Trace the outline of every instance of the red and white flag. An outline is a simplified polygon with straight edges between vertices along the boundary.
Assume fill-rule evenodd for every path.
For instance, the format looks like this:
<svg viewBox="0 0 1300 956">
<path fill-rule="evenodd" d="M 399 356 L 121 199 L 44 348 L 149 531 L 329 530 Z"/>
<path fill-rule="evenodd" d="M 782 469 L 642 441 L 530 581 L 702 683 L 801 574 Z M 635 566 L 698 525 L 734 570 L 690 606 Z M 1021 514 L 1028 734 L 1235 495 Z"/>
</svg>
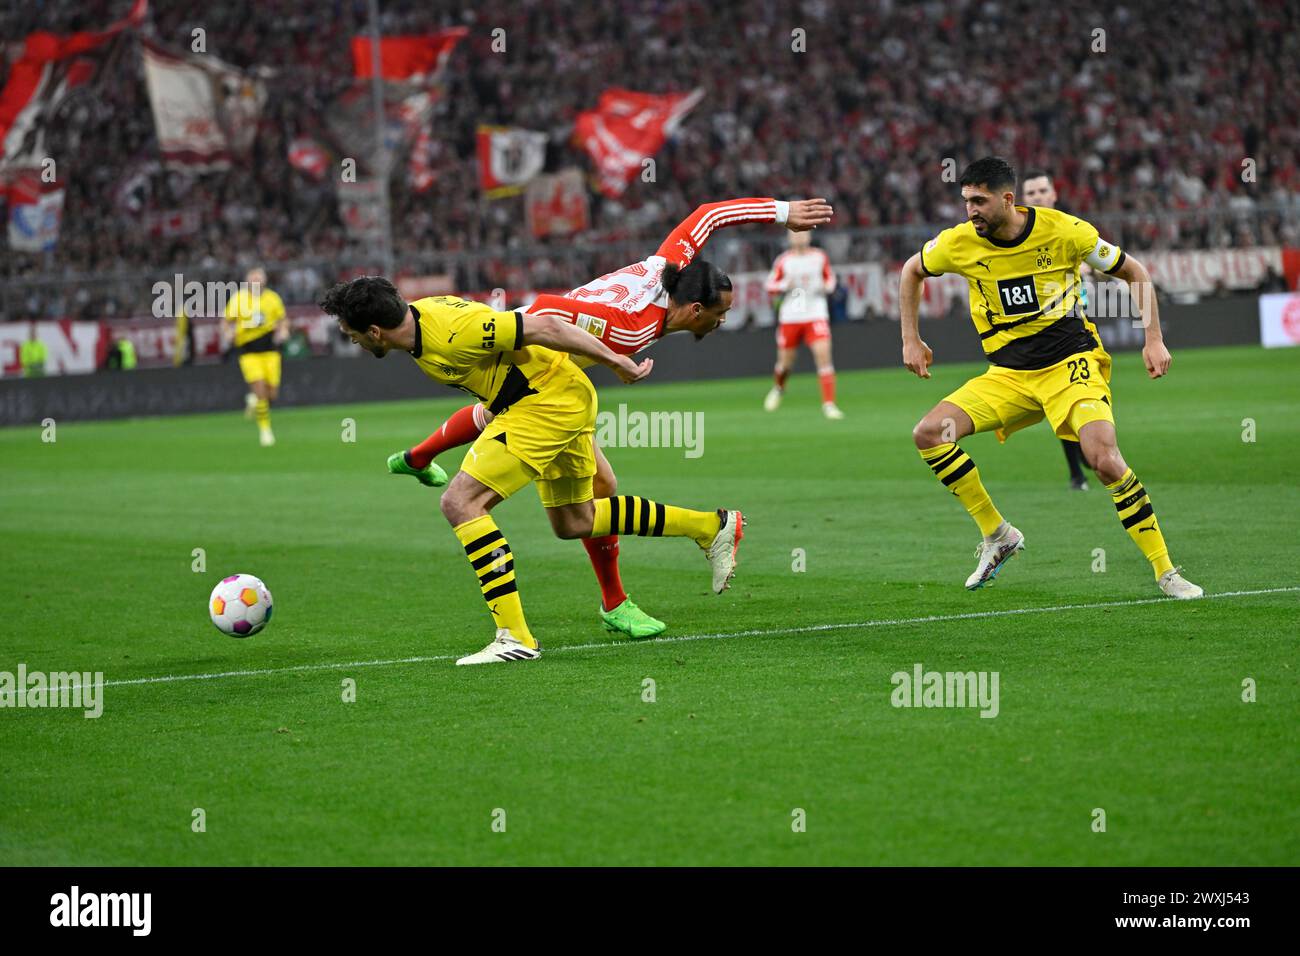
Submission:
<svg viewBox="0 0 1300 956">
<path fill-rule="evenodd" d="M 459 27 L 422 35 L 401 35 L 380 37 L 380 77 L 387 81 L 398 81 L 427 86 L 438 81 L 441 71 L 458 42 L 468 33 L 468 28 Z M 352 51 L 355 75 L 360 78 L 369 78 L 374 75 L 371 39 L 367 36 L 357 36 L 352 39 Z"/>
<path fill-rule="evenodd" d="M 200 171 L 229 168 L 233 158 L 246 155 L 255 139 L 261 111 L 266 99 L 266 88 L 261 79 L 227 64 L 211 55 L 176 54 L 151 41 L 141 41 L 146 84 L 152 107 L 160 150 L 168 167 Z"/>
<path fill-rule="evenodd" d="M 544 169 L 548 137 L 546 133 L 508 127 L 481 125 L 477 132 L 477 151 L 481 189 L 489 199 L 518 194 Z"/>
<path fill-rule="evenodd" d="M 582 172 L 577 169 L 566 169 L 557 174 L 537 176 L 528 184 L 525 199 L 526 216 L 531 233 L 536 237 L 565 236 L 584 231 L 589 227 L 589 215 L 588 196 Z"/>
<path fill-rule="evenodd" d="M 435 145 L 430 127 L 433 108 L 440 93 L 439 84 L 448 59 L 458 43 L 468 34 L 468 28 L 458 27 L 427 34 L 380 37 L 379 45 L 379 75 L 384 82 L 385 116 L 384 154 L 365 164 L 369 173 L 381 174 L 389 168 L 389 156 L 405 148 L 408 179 L 414 192 L 425 192 L 435 180 L 433 165 Z M 353 87 L 340 98 L 330 122 L 343 149 L 352 155 L 374 154 L 373 117 L 367 84 Z M 360 81 L 375 76 L 371 40 L 367 35 L 352 38 L 353 73 Z"/>
<path fill-rule="evenodd" d="M 318 182 L 324 179 L 330 162 L 329 154 L 320 143 L 310 137 L 300 136 L 293 139 L 288 149 L 288 161 L 292 166 Z"/>
<path fill-rule="evenodd" d="M 684 116 L 703 96 L 703 89 L 699 88 L 685 94 L 648 94 L 612 87 L 603 92 L 596 108 L 579 114 L 575 124 L 574 138 L 591 156 L 595 164 L 600 191 L 611 198 L 621 195 L 630 181 L 642 170 L 644 160 L 653 157 L 674 132 Z"/>
<path fill-rule="evenodd" d="M 72 90 L 89 82 L 97 63 L 86 55 L 106 44 L 124 30 L 142 22 L 147 9 L 147 0 L 136 0 L 127 16 L 101 31 L 87 31 L 64 35 L 40 31 L 29 34 L 24 40 L 21 53 L 10 67 L 7 80 L 0 94 L 0 169 L 38 167 L 47 153 L 44 147 L 45 128 L 53 121 L 60 105 Z"/>
</svg>

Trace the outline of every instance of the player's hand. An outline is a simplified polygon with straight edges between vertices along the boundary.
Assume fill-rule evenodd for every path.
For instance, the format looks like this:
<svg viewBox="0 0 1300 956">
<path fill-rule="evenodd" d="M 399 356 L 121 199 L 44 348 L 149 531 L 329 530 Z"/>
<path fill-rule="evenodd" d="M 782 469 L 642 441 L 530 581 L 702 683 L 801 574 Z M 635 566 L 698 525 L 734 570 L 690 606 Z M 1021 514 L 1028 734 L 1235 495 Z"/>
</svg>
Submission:
<svg viewBox="0 0 1300 956">
<path fill-rule="evenodd" d="M 791 231 L 807 231 L 830 222 L 833 215 L 833 209 L 824 198 L 790 201 L 788 216 L 785 225 Z"/>
<path fill-rule="evenodd" d="M 928 367 L 933 361 L 933 354 L 931 348 L 922 340 L 918 339 L 914 341 L 905 341 L 903 348 L 903 362 L 906 367 L 920 378 L 927 379 L 931 377 Z"/>
<path fill-rule="evenodd" d="M 638 363 L 627 357 L 620 355 L 617 362 L 612 367 L 624 383 L 632 384 L 646 378 L 650 373 L 653 367 L 653 359 L 648 358 Z"/>
<path fill-rule="evenodd" d="M 1162 341 L 1145 343 L 1142 353 L 1143 359 L 1150 378 L 1155 379 L 1167 374 L 1172 361 L 1172 357 Z"/>
</svg>

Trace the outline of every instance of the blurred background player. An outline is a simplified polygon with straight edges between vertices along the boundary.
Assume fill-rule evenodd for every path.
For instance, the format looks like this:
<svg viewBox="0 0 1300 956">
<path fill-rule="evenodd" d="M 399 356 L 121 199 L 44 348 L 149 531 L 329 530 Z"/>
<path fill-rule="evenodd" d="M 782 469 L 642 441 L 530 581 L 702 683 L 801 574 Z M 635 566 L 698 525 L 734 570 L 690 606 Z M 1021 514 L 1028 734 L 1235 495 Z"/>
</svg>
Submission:
<svg viewBox="0 0 1300 956">
<path fill-rule="evenodd" d="M 823 413 L 827 419 L 838 420 L 845 416 L 835 403 L 835 376 L 832 360 L 827 297 L 836 289 L 836 279 L 824 250 L 811 246 L 811 233 L 790 231 L 789 248 L 775 260 L 767 285 L 778 313 L 777 338 L 777 358 L 773 386 L 765 398 L 764 407 L 769 413 L 779 408 L 788 376 L 794 365 L 799 344 L 806 343 L 813 355 L 821 387 Z"/>
<path fill-rule="evenodd" d="M 752 223 L 778 223 L 794 230 L 808 230 L 831 221 L 834 209 L 822 198 L 784 202 L 768 197 L 750 197 L 700 205 L 663 240 L 653 256 L 593 280 L 563 296 L 541 295 L 524 311 L 527 315 L 550 316 L 586 329 L 617 354 L 634 355 L 668 333 L 683 331 L 701 339 L 722 324 L 732 301 L 731 281 L 718 267 L 697 256 L 714 231 L 721 228 Z M 666 624 L 641 610 L 624 590 L 618 563 L 618 536 L 613 534 L 583 540 L 602 593 L 600 615 L 605 629 L 637 637 L 652 637 L 666 629 Z M 429 487 L 447 484 L 447 475 L 432 459 L 448 449 L 475 441 L 493 419 L 493 409 L 478 404 L 461 408 L 419 445 L 388 457 L 390 473 L 412 475 Z M 604 453 L 596 446 L 595 494 L 613 497 L 618 481 Z M 578 357 L 579 366 L 591 364 Z"/>
<path fill-rule="evenodd" d="M 270 403 L 276 399 L 281 378 L 281 358 L 279 347 L 289 332 L 283 303 L 279 295 L 266 287 L 267 275 L 262 267 L 254 267 L 247 274 L 245 283 L 226 305 L 225 319 L 233 325 L 233 343 L 238 352 L 240 368 L 250 390 L 246 398 L 246 416 L 256 418 L 260 443 L 264 448 L 273 445 L 275 440 L 270 423 Z M 229 348 L 232 338 L 231 326 L 222 322 L 222 350 Z"/>
<path fill-rule="evenodd" d="M 1031 170 L 1025 174 L 1021 188 L 1022 201 L 1026 205 L 1039 206 L 1051 209 L 1058 209 L 1058 197 L 1050 174 L 1042 170 Z M 1060 439 L 1069 470 L 1069 482 L 1072 489 L 1080 491 L 1089 490 L 1083 470 L 1085 463 L 1079 442 L 1064 439 Z M 1086 312 L 1088 303 L 1086 286 L 1081 284 L 1079 288 L 1079 305 Z M 1092 272 L 1086 262 L 1080 265 L 1081 281 Z M 1062 208 L 1061 212 L 1069 212 Z"/>
</svg>

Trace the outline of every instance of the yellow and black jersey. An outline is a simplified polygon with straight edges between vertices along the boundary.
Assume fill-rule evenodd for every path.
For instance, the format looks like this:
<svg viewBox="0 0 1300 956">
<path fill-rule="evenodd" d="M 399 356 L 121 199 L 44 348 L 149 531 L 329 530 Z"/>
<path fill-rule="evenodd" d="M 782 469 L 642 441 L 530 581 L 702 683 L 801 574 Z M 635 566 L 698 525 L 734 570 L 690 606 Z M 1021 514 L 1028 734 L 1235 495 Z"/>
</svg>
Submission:
<svg viewBox="0 0 1300 956">
<path fill-rule="evenodd" d="M 226 304 L 225 319 L 235 323 L 234 344 L 239 354 L 276 350 L 274 332 L 277 324 L 285 320 L 285 308 L 278 294 L 268 289 L 259 291 L 256 295 L 247 287 L 242 287 Z"/>
<path fill-rule="evenodd" d="M 1114 273 L 1124 264 L 1125 252 L 1100 238 L 1096 228 L 1078 217 L 1050 208 L 1017 206 L 1027 215 L 1021 235 L 1009 241 L 979 236 L 970 221 L 945 230 L 922 247 L 921 268 L 930 277 L 946 273 L 960 273 L 970 283 L 970 313 L 990 363 L 1012 369 L 1041 369 L 1057 363 L 1074 354 L 1102 347 L 1095 326 L 1087 319 L 1081 297 L 1080 264 L 1086 261 L 1099 272 Z"/>
<path fill-rule="evenodd" d="M 538 393 L 560 370 L 581 374 L 567 354 L 539 346 L 523 346 L 523 324 L 520 312 L 499 312 L 484 303 L 451 296 L 435 296 L 417 300 L 409 305 L 417 324 L 417 334 L 412 354 L 423 371 L 432 378 L 473 395 L 496 415 L 526 395 Z"/>
</svg>

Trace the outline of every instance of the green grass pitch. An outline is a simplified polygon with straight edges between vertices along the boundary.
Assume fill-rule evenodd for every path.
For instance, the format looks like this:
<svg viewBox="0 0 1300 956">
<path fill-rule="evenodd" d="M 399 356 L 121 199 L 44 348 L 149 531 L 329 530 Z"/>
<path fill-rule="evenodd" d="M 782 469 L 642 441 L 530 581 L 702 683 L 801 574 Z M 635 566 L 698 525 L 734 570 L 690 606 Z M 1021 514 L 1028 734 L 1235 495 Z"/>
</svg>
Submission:
<svg viewBox="0 0 1300 956">
<path fill-rule="evenodd" d="M 742 507 L 750 521 L 734 589 L 714 597 L 703 557 L 685 540 L 622 539 L 623 579 L 640 605 L 669 622 L 668 641 L 618 642 L 598 627 L 596 586 L 580 543 L 555 540 L 531 490 L 495 512 L 514 549 L 525 608 L 548 653 L 534 664 L 457 669 L 453 657 L 479 649 L 492 635 L 473 577 L 428 488 L 385 474 L 385 455 L 420 438 L 464 401 L 431 383 L 429 401 L 274 411 L 278 446 L 263 450 L 240 413 L 60 426 L 52 444 L 35 427 L 0 431 L 3 669 L 102 671 L 107 684 L 99 720 L 73 710 L 0 709 L 0 859 L 7 864 L 935 864 L 1190 865 L 1295 864 L 1300 857 L 1300 353 L 1244 348 L 1177 352 L 1170 378 L 1150 383 L 1136 354 L 1117 355 L 1115 390 L 1121 448 L 1150 491 L 1176 562 L 1217 598 L 1180 604 L 1163 600 L 1102 489 L 1071 493 L 1058 442 L 1040 425 L 999 446 L 990 435 L 965 440 L 1001 510 L 1026 533 L 1028 547 L 986 591 L 965 592 L 978 531 L 916 456 L 911 424 L 976 367 L 939 365 L 928 383 L 899 370 L 841 374 L 842 423 L 821 419 L 813 375 L 796 376 L 779 413 L 761 411 L 765 380 L 603 388 L 602 408 L 704 412 L 704 455 L 688 460 L 681 449 L 608 449 L 624 492 L 691 507 Z M 1000 713 L 891 707 L 892 673 L 925 670 L 999 672 Z M 206 596 L 218 578 L 241 570 L 262 576 L 277 600 L 272 625 L 248 641 L 223 637 L 207 621 Z M 356 442 L 342 441 L 344 417 L 356 419 Z M 205 549 L 206 572 L 192 571 L 194 548 Z M 343 702 L 343 680 L 356 680 L 356 702 Z M 1094 809 L 1105 810 L 1106 832 L 1093 832 Z M 192 830 L 195 808 L 205 811 L 206 832 Z"/>
</svg>

